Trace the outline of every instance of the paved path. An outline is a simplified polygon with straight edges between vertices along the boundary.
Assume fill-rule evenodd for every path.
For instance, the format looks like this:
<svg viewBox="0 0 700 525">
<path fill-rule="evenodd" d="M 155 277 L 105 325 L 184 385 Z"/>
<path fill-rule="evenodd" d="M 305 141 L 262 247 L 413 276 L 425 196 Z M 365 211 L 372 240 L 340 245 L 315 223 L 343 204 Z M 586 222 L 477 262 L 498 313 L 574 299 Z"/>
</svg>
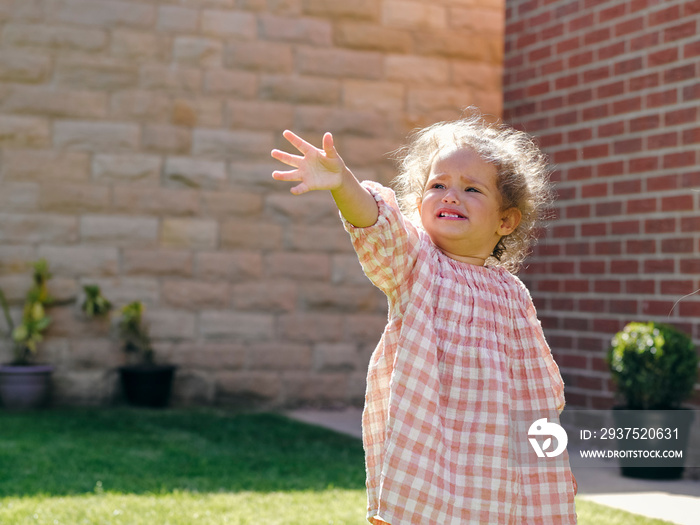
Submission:
<svg viewBox="0 0 700 525">
<path fill-rule="evenodd" d="M 673 481 L 655 481 L 631 479 L 622 477 L 615 463 L 601 460 L 594 466 L 572 468 L 578 483 L 580 498 L 641 515 L 665 520 L 678 525 L 700 525 L 700 481 L 681 480 Z M 348 408 L 341 410 L 296 410 L 286 414 L 295 419 L 361 438 L 361 409 Z"/>
</svg>

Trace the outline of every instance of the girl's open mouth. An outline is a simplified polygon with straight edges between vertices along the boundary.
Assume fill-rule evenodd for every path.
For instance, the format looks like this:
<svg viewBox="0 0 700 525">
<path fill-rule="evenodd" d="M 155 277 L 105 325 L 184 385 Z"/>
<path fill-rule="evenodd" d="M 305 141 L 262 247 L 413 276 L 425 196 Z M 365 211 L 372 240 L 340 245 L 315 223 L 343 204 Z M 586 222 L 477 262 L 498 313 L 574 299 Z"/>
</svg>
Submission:
<svg viewBox="0 0 700 525">
<path fill-rule="evenodd" d="M 442 211 L 438 213 L 438 218 L 455 219 L 466 219 L 466 217 L 456 212 L 455 212 Z"/>
</svg>

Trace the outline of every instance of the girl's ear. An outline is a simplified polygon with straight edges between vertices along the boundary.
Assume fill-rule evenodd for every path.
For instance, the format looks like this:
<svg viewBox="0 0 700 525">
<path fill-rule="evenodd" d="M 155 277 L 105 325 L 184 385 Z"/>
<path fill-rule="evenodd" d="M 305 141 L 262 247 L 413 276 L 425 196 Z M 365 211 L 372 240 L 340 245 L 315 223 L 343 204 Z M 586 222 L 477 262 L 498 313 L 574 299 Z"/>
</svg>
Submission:
<svg viewBox="0 0 700 525">
<path fill-rule="evenodd" d="M 520 223 L 522 218 L 522 214 L 520 210 L 516 207 L 512 207 L 507 209 L 503 212 L 499 228 L 497 233 L 502 236 L 508 235 L 514 231 Z"/>
<path fill-rule="evenodd" d="M 421 216 L 422 198 L 419 194 L 415 198 L 415 206 L 419 216 Z"/>
</svg>

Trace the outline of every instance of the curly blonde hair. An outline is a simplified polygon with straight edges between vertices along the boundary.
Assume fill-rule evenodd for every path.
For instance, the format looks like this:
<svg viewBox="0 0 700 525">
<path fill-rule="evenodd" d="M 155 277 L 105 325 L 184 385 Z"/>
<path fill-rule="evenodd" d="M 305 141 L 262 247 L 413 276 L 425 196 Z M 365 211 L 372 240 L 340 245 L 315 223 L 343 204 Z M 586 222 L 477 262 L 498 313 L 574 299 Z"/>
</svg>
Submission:
<svg viewBox="0 0 700 525">
<path fill-rule="evenodd" d="M 553 200 L 553 194 L 549 181 L 551 170 L 544 155 L 528 134 L 499 123 L 490 124 L 474 108 L 468 108 L 468 116 L 458 120 L 438 123 L 417 131 L 410 136 L 408 144 L 395 152 L 395 156 L 399 162 L 399 173 L 393 183 L 402 212 L 415 223 L 420 225 L 418 207 L 435 157 L 445 149 L 470 148 L 497 168 L 497 186 L 502 197 L 502 210 L 515 207 L 521 211 L 522 218 L 517 228 L 510 234 L 501 238 L 487 261 L 489 264 L 501 266 L 513 273 L 517 272 L 535 240 L 536 227 Z"/>
</svg>

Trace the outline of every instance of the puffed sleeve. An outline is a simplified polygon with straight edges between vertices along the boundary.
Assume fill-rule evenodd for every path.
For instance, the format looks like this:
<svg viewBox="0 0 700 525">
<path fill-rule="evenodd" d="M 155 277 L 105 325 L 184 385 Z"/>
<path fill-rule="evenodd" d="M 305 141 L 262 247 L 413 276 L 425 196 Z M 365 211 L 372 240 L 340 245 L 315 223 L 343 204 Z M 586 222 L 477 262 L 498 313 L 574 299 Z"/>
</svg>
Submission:
<svg viewBox="0 0 700 525">
<path fill-rule="evenodd" d="M 564 385 L 558 366 L 554 360 L 549 346 L 546 340 L 532 300 L 530 298 L 528 308 L 528 320 L 535 338 L 537 342 L 536 346 L 537 354 L 536 358 L 543 364 L 546 371 L 545 375 L 549 382 L 551 390 L 551 395 L 557 411 L 560 415 L 565 406 Z"/>
<path fill-rule="evenodd" d="M 554 360 L 549 346 L 545 338 L 542 327 L 533 302 L 528 290 L 523 286 L 521 290 L 521 302 L 524 308 L 525 320 L 525 326 L 518 336 L 527 342 L 528 352 L 524 353 L 526 373 L 529 377 L 533 397 L 532 408 L 556 408 L 557 413 L 561 413 L 565 407 L 564 384 L 558 366 Z M 536 390 L 533 385 L 539 385 Z"/>
<path fill-rule="evenodd" d="M 375 225 L 363 228 L 355 227 L 341 216 L 346 231 L 350 234 L 352 243 L 364 272 L 373 284 L 385 293 L 391 302 L 396 302 L 398 290 L 406 281 L 417 260 L 420 243 L 420 235 L 416 227 L 400 211 L 393 190 L 371 181 L 365 181 L 361 184 L 370 192 L 377 202 L 379 215 Z"/>
</svg>

